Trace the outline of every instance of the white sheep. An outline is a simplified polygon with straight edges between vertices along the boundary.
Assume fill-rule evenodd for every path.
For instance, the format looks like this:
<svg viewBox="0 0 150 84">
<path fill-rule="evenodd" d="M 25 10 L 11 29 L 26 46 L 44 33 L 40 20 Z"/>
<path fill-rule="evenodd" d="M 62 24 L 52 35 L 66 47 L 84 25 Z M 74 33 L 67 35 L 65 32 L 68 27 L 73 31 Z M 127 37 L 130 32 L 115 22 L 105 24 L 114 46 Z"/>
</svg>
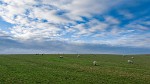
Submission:
<svg viewBox="0 0 150 84">
<path fill-rule="evenodd" d="M 61 58 L 63 58 L 63 56 L 58 57 Z"/>
<path fill-rule="evenodd" d="M 133 61 L 132 60 L 128 60 L 128 63 L 133 64 Z"/>
<path fill-rule="evenodd" d="M 134 57 L 130 57 L 133 59 L 134 59 Z"/>
<path fill-rule="evenodd" d="M 95 61 L 93 61 L 93 65 L 96 66 L 97 64 L 97 62 Z"/>
</svg>

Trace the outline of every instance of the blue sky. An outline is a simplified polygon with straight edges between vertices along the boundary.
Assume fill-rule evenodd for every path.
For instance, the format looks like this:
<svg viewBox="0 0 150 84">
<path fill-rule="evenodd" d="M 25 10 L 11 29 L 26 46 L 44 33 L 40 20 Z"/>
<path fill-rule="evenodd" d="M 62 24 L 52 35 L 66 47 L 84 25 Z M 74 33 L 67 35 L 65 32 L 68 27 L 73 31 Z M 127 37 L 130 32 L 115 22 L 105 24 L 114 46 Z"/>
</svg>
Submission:
<svg viewBox="0 0 150 84">
<path fill-rule="evenodd" d="M 0 54 L 15 53 L 89 53 L 122 54 L 150 54 L 150 12 L 150 0 L 114 0 L 116 1 L 108 0 L 25 0 L 0 0 Z"/>
</svg>

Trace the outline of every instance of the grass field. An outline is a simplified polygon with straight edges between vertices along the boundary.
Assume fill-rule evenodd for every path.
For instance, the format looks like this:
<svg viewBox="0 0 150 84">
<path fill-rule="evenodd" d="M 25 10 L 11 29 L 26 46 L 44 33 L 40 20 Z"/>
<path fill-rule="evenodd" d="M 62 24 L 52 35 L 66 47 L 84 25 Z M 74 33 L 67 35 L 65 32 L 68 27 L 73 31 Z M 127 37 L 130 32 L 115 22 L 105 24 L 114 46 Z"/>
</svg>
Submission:
<svg viewBox="0 0 150 84">
<path fill-rule="evenodd" d="M 131 55 L 134 56 L 134 59 L 131 59 L 131 56 L 126 56 L 124 57 L 120 55 L 95 55 L 97 56 L 91 55 L 82 55 L 78 58 L 77 59 L 77 55 L 71 55 L 67 54 L 69 55 L 61 55 L 65 58 L 59 58 L 60 55 L 8 55 L 0 55 L 0 84 L 150 84 L 150 55 Z M 128 58 L 134 61 L 134 63 L 132 64 L 127 63 Z M 97 66 L 93 66 L 92 62 L 95 60 L 98 64 Z"/>
</svg>

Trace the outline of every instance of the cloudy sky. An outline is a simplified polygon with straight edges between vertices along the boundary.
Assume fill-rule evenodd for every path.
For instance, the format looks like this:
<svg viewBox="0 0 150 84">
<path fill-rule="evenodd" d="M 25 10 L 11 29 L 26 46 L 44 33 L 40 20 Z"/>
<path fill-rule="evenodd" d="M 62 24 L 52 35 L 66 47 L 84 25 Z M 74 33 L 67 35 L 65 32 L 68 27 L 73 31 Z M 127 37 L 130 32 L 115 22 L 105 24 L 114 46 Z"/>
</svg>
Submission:
<svg viewBox="0 0 150 84">
<path fill-rule="evenodd" d="M 21 53 L 105 53 L 126 54 L 137 54 L 150 53 L 150 0 L 0 0 L 0 54 Z"/>
</svg>

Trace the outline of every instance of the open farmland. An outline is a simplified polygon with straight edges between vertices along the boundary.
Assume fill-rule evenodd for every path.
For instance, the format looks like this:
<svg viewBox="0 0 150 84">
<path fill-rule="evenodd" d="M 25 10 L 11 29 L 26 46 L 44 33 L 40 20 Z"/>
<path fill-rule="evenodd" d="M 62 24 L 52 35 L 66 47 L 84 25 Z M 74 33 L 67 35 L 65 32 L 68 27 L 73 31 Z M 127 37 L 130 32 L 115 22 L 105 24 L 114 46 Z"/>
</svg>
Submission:
<svg viewBox="0 0 150 84">
<path fill-rule="evenodd" d="M 38 55 L 30 54 L 32 55 L 27 54 L 29 55 L 0 55 L 0 84 L 150 84 L 150 55 L 134 55 L 130 56 L 130 55 L 126 56 L 118 55 L 99 55 L 81 54 L 80 57 L 76 57 L 78 56 L 74 54 L 69 54 L 61 55 L 64 58 L 59 58 L 60 55 L 56 55 L 52 54 Z M 133 60 L 133 64 L 129 64 L 126 60 Z M 93 66 L 93 61 L 96 61 L 98 65 L 97 66 Z M 130 58 L 134 56 L 134 59 Z"/>
</svg>

